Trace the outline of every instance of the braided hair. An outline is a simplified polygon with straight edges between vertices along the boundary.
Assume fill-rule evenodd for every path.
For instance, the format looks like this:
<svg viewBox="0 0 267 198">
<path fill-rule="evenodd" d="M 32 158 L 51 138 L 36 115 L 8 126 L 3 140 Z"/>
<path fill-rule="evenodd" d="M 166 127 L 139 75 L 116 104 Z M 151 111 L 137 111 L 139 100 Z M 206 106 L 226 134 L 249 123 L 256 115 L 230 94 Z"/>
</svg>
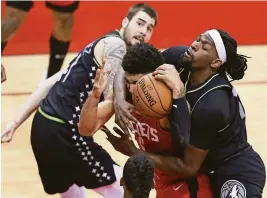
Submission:
<svg viewBox="0 0 267 198">
<path fill-rule="evenodd" d="M 133 198 L 148 198 L 150 192 L 154 185 L 153 183 L 154 173 L 154 166 L 151 160 L 144 154 L 138 154 L 128 159 L 124 167 L 123 174 L 123 178 L 128 191 L 130 192 Z"/>
<path fill-rule="evenodd" d="M 229 76 L 231 80 L 238 80 L 242 79 L 245 74 L 246 68 L 247 70 L 247 58 L 249 58 L 249 57 L 242 55 L 241 55 L 237 53 L 237 41 L 233 38 L 226 32 L 222 30 L 218 29 L 217 29 L 223 41 L 226 51 L 227 57 L 227 61 L 220 67 L 219 72 L 221 75 L 225 75 L 225 74 Z"/>
</svg>

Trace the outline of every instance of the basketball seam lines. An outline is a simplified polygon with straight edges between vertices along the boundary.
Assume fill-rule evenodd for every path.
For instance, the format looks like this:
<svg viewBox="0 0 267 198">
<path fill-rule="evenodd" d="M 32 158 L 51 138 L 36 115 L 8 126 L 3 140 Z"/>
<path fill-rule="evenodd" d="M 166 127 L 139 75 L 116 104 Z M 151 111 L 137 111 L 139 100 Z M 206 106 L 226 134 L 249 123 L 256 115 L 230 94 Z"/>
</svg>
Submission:
<svg viewBox="0 0 267 198">
<path fill-rule="evenodd" d="M 156 89 L 155 90 L 155 86 L 149 75 L 148 76 L 148 77 L 151 82 L 152 83 L 157 95 L 160 102 L 161 106 L 164 111 L 168 112 L 170 111 L 168 111 L 164 108 L 162 104 L 161 99 Z"/>
<path fill-rule="evenodd" d="M 148 108 L 149 109 L 153 112 L 161 116 L 165 116 L 156 112 L 149 106 L 148 106 L 141 96 L 138 97 L 140 97 L 143 102 Z M 137 90 L 139 96 L 140 94 L 139 89 L 139 86 L 137 86 Z"/>
</svg>

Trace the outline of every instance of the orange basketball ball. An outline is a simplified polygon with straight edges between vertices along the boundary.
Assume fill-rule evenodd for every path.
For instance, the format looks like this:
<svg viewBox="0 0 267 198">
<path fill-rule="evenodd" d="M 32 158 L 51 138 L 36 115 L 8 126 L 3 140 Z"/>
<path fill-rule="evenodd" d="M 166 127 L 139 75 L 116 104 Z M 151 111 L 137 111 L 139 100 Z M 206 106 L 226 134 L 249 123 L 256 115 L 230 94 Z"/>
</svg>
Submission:
<svg viewBox="0 0 267 198">
<path fill-rule="evenodd" d="M 148 117 L 160 118 L 164 117 L 168 115 L 171 109 L 172 103 L 172 93 L 165 83 L 159 81 L 154 78 L 151 73 L 144 76 L 140 79 L 138 81 L 133 91 L 132 98 L 135 109 L 141 114 Z"/>
</svg>

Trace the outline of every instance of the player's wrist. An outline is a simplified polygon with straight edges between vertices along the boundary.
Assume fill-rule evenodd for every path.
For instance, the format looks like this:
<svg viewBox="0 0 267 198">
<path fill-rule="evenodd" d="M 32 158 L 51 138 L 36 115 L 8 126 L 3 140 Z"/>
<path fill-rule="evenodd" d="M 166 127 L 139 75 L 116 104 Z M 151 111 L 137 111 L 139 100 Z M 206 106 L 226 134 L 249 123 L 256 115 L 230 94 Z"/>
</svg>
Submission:
<svg viewBox="0 0 267 198">
<path fill-rule="evenodd" d="M 101 94 L 97 91 L 93 90 L 92 91 L 89 96 L 89 97 L 93 98 L 97 100 L 100 100 L 102 93 Z"/>
<path fill-rule="evenodd" d="M 172 97 L 173 99 L 177 99 L 185 97 L 185 90 L 184 86 L 180 86 L 182 87 L 176 87 L 173 89 L 172 90 Z"/>
</svg>

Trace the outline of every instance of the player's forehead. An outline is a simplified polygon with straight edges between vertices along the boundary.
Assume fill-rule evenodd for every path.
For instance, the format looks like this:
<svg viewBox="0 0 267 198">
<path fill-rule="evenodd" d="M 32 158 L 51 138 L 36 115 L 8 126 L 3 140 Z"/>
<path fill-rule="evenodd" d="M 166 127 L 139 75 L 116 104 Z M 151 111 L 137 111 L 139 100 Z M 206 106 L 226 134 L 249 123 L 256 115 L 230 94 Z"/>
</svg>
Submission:
<svg viewBox="0 0 267 198">
<path fill-rule="evenodd" d="M 125 77 L 124 77 L 126 81 L 131 82 L 136 81 L 145 75 L 146 74 L 131 74 L 127 72 L 125 72 Z"/>
<path fill-rule="evenodd" d="M 155 19 L 148 15 L 146 12 L 142 11 L 138 11 L 134 16 L 132 20 L 136 20 L 134 21 L 140 20 L 138 21 L 143 22 L 150 26 L 154 27 L 153 28 L 155 27 L 155 23 L 156 23 Z"/>
<path fill-rule="evenodd" d="M 206 41 L 208 44 L 213 45 L 214 45 L 214 42 L 208 31 L 206 31 L 202 33 L 198 36 L 203 40 Z"/>
</svg>

